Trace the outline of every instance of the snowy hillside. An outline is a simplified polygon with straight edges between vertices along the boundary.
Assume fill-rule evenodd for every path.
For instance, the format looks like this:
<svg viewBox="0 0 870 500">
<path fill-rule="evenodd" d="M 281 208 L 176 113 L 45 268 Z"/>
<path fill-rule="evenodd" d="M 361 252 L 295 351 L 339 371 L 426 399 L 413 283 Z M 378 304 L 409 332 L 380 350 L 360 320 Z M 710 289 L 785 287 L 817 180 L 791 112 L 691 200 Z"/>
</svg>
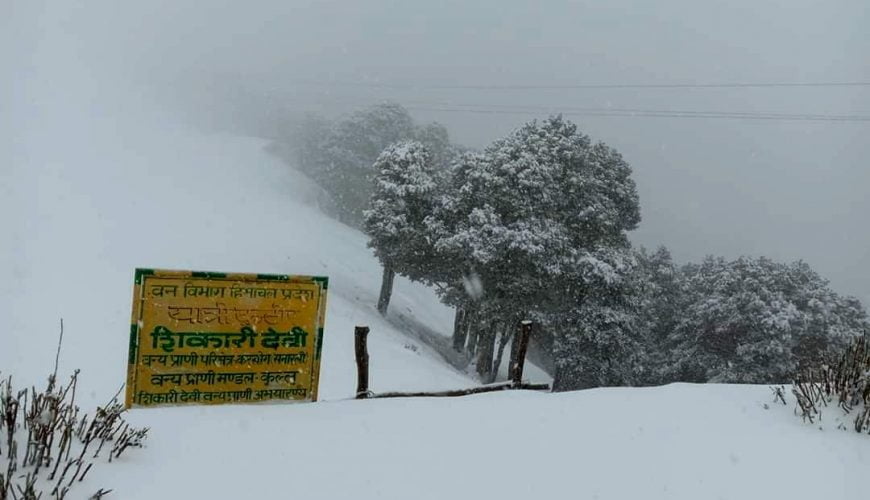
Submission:
<svg viewBox="0 0 870 500">
<path fill-rule="evenodd" d="M 129 321 L 133 271 L 136 266 L 185 269 L 323 275 L 330 277 L 321 398 L 330 399 L 348 397 L 356 389 L 351 337 L 355 324 L 371 325 L 372 385 L 373 390 L 426 389 L 468 386 L 474 382 L 440 362 L 435 354 L 385 323 L 373 308 L 381 271 L 365 245 L 365 236 L 329 219 L 313 207 L 314 186 L 264 152 L 262 140 L 226 137 L 206 137 L 178 130 L 137 151 L 110 146 L 92 158 L 79 148 L 69 163 L 30 165 L 17 171 L 12 185 L 27 186 L 35 196 L 26 196 L 22 207 L 2 207 L 21 220 L 24 236 L 3 243 L 13 255 L 11 265 L 4 266 L 16 285 L 5 287 L 2 301 L 11 308 L 0 320 L 6 333 L 0 363 L 5 373 L 13 373 L 19 381 L 41 381 L 52 366 L 60 316 L 66 324 L 61 371 L 83 368 L 84 383 L 99 401 L 113 393 L 124 379 L 127 342 L 124 332 Z M 430 290 L 400 281 L 394 311 L 413 316 L 431 326 L 449 331 L 453 312 L 439 304 Z"/>
</svg>

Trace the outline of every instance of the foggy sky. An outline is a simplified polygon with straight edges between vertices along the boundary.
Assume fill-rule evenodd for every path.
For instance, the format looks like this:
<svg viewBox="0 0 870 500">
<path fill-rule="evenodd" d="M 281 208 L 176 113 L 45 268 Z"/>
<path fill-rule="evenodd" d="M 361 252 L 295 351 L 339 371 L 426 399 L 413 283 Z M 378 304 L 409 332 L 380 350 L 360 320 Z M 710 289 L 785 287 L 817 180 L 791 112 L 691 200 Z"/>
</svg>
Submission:
<svg viewBox="0 0 870 500">
<path fill-rule="evenodd" d="M 456 142 L 480 148 L 530 119 L 572 108 L 604 108 L 870 115 L 870 87 L 647 89 L 447 89 L 452 86 L 698 83 L 870 81 L 870 15 L 865 0 L 704 1 L 513 2 L 501 1 L 222 1 L 52 2 L 0 0 L 0 151 L 11 151 L 0 163 L 13 166 L 25 135 L 53 125 L 58 108 L 79 114 L 84 127 L 91 120 L 135 121 L 144 103 L 211 130 L 270 136 L 303 110 L 334 114 L 389 98 L 407 106 L 417 120 L 444 122 Z M 837 291 L 858 296 L 870 306 L 870 123 L 585 116 L 567 113 L 584 132 L 617 148 L 633 166 L 640 194 L 643 222 L 632 238 L 645 246 L 667 245 L 679 261 L 699 260 L 705 255 L 764 255 L 781 260 L 803 259 L 831 281 Z M 447 106 L 529 106 L 530 114 L 436 111 Z"/>
</svg>

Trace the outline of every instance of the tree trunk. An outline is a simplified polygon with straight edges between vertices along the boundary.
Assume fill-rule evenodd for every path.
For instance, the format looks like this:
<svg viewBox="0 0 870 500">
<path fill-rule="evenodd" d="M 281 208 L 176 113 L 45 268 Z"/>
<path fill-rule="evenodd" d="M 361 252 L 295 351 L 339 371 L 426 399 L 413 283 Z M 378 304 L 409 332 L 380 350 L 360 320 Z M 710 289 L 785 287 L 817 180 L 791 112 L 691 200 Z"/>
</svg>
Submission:
<svg viewBox="0 0 870 500">
<path fill-rule="evenodd" d="M 495 331 L 493 322 L 485 321 L 479 322 L 480 330 L 478 344 L 477 371 L 482 381 L 487 381 L 492 371 L 493 355 L 494 353 Z"/>
<path fill-rule="evenodd" d="M 386 316 L 393 289 L 393 284 L 395 276 L 395 273 L 389 265 L 385 264 L 383 273 L 382 282 L 377 308 L 381 315 Z"/>
<path fill-rule="evenodd" d="M 519 347 L 519 342 L 512 342 L 511 346 L 509 364 L 509 378 L 510 376 L 511 367 L 515 366 L 517 359 Z"/>
<path fill-rule="evenodd" d="M 504 351 L 508 342 L 510 341 L 513 336 L 514 330 L 510 322 L 509 322 L 501 328 L 501 334 L 497 352 L 493 366 L 489 383 L 494 382 L 498 375 L 499 370 L 503 357 Z"/>
<path fill-rule="evenodd" d="M 464 320 L 463 329 L 466 333 L 467 337 L 466 350 L 466 354 L 472 357 L 476 354 L 477 350 L 480 328 L 478 320 L 480 315 L 478 309 L 471 309 L 466 312 Z"/>
<path fill-rule="evenodd" d="M 453 347 L 457 352 L 461 352 L 464 350 L 467 338 L 467 326 L 465 321 L 467 314 L 465 309 L 461 307 L 457 307 L 455 311 L 453 338 Z"/>
</svg>

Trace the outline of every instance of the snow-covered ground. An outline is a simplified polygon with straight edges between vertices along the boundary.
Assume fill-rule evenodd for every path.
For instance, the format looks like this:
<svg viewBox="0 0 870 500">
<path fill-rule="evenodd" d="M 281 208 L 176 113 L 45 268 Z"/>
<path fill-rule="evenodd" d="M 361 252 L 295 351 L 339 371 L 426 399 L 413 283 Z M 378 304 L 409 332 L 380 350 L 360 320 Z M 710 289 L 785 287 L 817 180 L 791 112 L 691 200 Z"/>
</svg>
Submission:
<svg viewBox="0 0 870 500">
<path fill-rule="evenodd" d="M 243 498 L 270 499 L 516 499 L 561 498 L 626 500 L 643 499 L 865 499 L 865 474 L 870 456 L 870 439 L 830 428 L 824 432 L 802 424 L 782 405 L 763 409 L 771 393 L 766 387 L 674 385 L 647 389 L 604 389 L 560 394 L 494 393 L 462 398 L 338 401 L 296 406 L 179 408 L 135 413 L 135 420 L 153 426 L 149 448 L 129 453 L 123 465 L 104 466 L 86 485 L 115 487 L 123 499 L 186 498 L 230 499 Z"/>
</svg>

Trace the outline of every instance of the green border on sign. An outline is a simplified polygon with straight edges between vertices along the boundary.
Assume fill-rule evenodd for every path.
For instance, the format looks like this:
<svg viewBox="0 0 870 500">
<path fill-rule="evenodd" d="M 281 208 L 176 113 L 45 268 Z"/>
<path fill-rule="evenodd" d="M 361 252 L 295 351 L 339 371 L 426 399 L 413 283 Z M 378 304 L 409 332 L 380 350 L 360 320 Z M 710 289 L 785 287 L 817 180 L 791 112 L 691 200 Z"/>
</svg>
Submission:
<svg viewBox="0 0 870 500">
<path fill-rule="evenodd" d="M 315 348 L 314 364 L 312 364 L 310 401 L 316 401 L 319 391 L 320 367 L 325 321 L 325 315 L 328 284 L 328 276 L 287 275 L 263 273 L 244 273 L 176 270 L 145 268 L 136 268 L 134 274 L 134 291 L 131 324 L 129 334 L 127 384 L 125 407 L 131 408 L 136 385 L 136 367 L 138 363 L 138 346 L 141 339 L 141 327 L 142 302 L 144 298 L 144 283 L 147 277 L 190 278 L 240 281 L 287 282 L 310 283 L 316 284 L 320 290 L 316 329 L 317 333 Z"/>
</svg>

